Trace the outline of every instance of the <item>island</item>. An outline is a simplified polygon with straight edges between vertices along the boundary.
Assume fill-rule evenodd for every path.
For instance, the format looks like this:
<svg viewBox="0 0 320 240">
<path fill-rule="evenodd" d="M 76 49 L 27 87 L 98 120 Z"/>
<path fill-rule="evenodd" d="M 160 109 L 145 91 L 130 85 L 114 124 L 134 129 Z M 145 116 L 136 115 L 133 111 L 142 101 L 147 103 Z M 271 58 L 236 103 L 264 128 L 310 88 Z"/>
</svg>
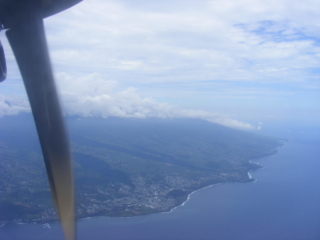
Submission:
<svg viewBox="0 0 320 240">
<path fill-rule="evenodd" d="M 276 149 L 283 145 L 284 140 L 226 127 L 203 120 L 191 119 L 169 119 L 83 118 L 70 117 L 66 119 L 74 162 L 74 172 L 76 196 L 76 212 L 77 218 L 83 218 L 97 216 L 104 216 L 125 217 L 163 212 L 167 212 L 186 201 L 190 193 L 197 190 L 214 184 L 230 182 L 251 182 L 248 171 L 262 167 L 250 161 L 278 153 Z M 15 116 L 9 116 L 0 119 L 0 205 L 0 224 L 11 222 L 29 222 L 46 223 L 57 220 L 49 189 L 43 161 L 35 129 L 30 114 Z"/>
</svg>

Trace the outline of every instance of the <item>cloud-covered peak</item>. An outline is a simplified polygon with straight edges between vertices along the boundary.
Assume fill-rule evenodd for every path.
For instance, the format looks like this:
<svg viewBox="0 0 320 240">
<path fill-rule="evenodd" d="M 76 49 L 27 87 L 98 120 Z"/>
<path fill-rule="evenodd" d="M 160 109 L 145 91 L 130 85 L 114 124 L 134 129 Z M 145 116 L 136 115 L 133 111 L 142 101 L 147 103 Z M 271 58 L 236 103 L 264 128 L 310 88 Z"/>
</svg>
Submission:
<svg viewBox="0 0 320 240">
<path fill-rule="evenodd" d="M 61 95 L 61 98 L 66 115 L 75 115 L 85 117 L 108 117 L 112 116 L 116 117 L 151 118 L 195 118 L 202 119 L 230 127 L 246 129 L 254 129 L 250 124 L 241 122 L 230 118 L 222 114 L 215 113 L 197 110 L 183 109 L 173 105 L 159 102 L 152 98 L 142 97 L 138 94 L 135 88 L 128 88 L 122 89 L 120 84 L 115 81 L 102 79 L 99 74 L 93 74 L 83 77 L 72 77 L 64 73 L 59 73 L 56 78 Z"/>
<path fill-rule="evenodd" d="M 61 103 L 63 108 L 64 114 L 72 116 L 89 117 L 100 117 L 104 118 L 111 117 L 138 118 L 191 118 L 201 119 L 220 124 L 225 126 L 242 129 L 254 129 L 253 125 L 232 119 L 225 115 L 221 114 L 198 110 L 182 109 L 176 106 L 161 102 L 149 97 L 142 97 L 138 94 L 136 89 L 131 87 L 124 88 L 117 82 L 113 80 L 103 80 L 100 75 L 96 73 L 80 77 L 71 76 L 65 73 L 56 73 L 57 86 L 59 90 Z M 15 115 L 24 112 L 30 112 L 30 106 L 27 99 L 23 99 L 18 96 L 8 96 L 0 94 L 0 117 L 7 115 Z"/>
</svg>

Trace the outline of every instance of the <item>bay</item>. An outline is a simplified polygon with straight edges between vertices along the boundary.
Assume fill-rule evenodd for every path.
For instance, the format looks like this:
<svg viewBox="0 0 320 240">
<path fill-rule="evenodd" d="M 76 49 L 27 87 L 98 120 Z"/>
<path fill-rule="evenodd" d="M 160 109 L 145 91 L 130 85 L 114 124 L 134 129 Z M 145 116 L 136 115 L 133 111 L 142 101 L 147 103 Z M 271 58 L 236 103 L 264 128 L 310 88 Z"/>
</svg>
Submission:
<svg viewBox="0 0 320 240">
<path fill-rule="evenodd" d="M 169 213 L 164 213 L 127 218 L 120 218 L 102 217 L 80 220 L 77 231 L 79 240 L 89 239 L 96 240 L 104 239 L 127 240 L 158 240 L 162 239 L 173 240 L 205 240 L 209 239 L 230 240 L 320 240 L 320 151 L 318 138 L 306 137 L 306 133 L 299 132 L 300 136 L 289 137 L 290 141 L 280 148 L 278 154 L 256 161 L 265 167 L 249 173 L 258 181 L 251 183 L 230 183 L 222 184 L 203 189 L 193 193 L 188 201 L 182 206 L 176 208 Z M 63 239 L 59 223 L 50 223 L 49 225 L 29 224 L 7 224 L 0 228 L 0 239 L 6 240 L 25 239 L 35 240 L 40 239 L 52 240 Z"/>
</svg>

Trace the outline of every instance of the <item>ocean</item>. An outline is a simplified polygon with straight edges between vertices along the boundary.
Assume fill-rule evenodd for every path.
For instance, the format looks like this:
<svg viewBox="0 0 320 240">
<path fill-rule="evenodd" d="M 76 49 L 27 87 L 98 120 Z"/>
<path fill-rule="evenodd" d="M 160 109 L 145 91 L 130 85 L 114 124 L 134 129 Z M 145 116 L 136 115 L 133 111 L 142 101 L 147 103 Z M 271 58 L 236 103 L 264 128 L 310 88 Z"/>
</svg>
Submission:
<svg viewBox="0 0 320 240">
<path fill-rule="evenodd" d="M 210 240 L 214 239 L 221 240 L 320 240 L 320 163 L 319 130 L 287 132 L 279 137 L 285 137 L 289 140 L 275 155 L 254 161 L 264 167 L 249 173 L 257 181 L 250 183 L 228 183 L 217 185 L 200 190 L 192 194 L 187 202 L 168 213 L 164 213 L 126 218 L 101 217 L 79 220 L 77 228 L 77 240 L 103 240 L 107 239 L 116 240 Z M 0 228 L 0 239 L 5 240 L 56 240 L 63 239 L 59 223 L 43 224 L 6 224 Z"/>
</svg>

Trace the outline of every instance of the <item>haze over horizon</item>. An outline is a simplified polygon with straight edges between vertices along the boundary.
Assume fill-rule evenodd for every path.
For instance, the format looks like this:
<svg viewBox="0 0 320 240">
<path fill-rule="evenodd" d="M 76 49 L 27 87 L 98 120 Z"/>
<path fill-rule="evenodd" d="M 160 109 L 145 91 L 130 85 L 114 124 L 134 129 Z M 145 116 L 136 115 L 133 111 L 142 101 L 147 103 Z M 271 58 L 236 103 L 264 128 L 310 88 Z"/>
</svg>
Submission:
<svg viewBox="0 0 320 240">
<path fill-rule="evenodd" d="M 200 118 L 231 127 L 247 129 L 259 129 L 267 121 L 301 121 L 319 124 L 320 114 L 320 85 L 319 81 L 320 63 L 320 26 L 319 2 L 312 0 L 302 2 L 285 0 L 264 2 L 260 0 L 222 1 L 174 1 L 151 2 L 143 0 L 134 1 L 124 0 L 115 1 L 95 0 L 85 0 L 74 7 L 45 20 L 48 44 L 64 110 L 67 115 L 106 117 L 110 116 L 147 118 L 152 117 L 168 118 L 183 117 Z M 5 49 L 8 69 L 8 77 L 0 86 L 0 116 L 11 115 L 30 111 L 20 74 L 8 42 L 2 31 L 0 37 Z"/>
</svg>

